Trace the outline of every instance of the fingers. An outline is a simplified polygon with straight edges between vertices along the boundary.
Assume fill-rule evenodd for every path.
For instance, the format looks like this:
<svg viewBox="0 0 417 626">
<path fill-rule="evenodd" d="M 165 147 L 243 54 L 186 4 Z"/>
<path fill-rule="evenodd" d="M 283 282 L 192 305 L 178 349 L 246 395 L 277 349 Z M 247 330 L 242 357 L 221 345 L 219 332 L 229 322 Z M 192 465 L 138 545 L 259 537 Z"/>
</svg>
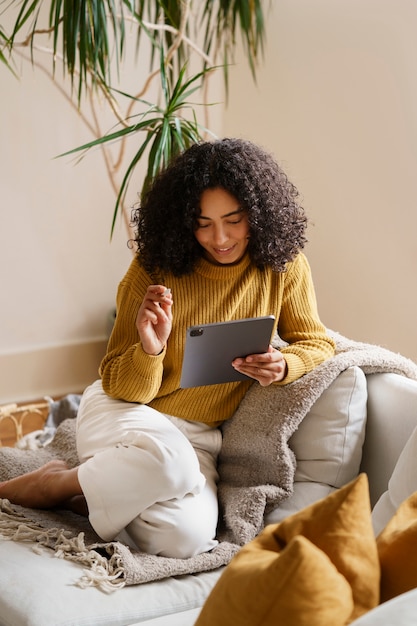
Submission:
<svg viewBox="0 0 417 626">
<path fill-rule="evenodd" d="M 232 364 L 235 369 L 244 374 L 258 381 L 263 386 L 267 386 L 272 383 L 281 381 L 285 376 L 287 372 L 287 364 L 282 353 L 270 346 L 267 353 L 255 355 L 250 355 L 245 358 L 239 358 L 234 360 Z"/>
<path fill-rule="evenodd" d="M 172 323 L 172 307 L 173 301 L 170 289 L 162 285 L 151 285 L 147 290 L 143 301 L 137 313 L 136 324 L 143 350 L 149 354 L 159 354 L 165 346 L 171 331 Z"/>
<path fill-rule="evenodd" d="M 161 285 L 151 285 L 148 289 L 141 306 L 139 310 L 138 321 L 148 321 L 153 324 L 157 324 L 161 321 L 166 320 L 166 315 L 169 319 L 171 315 L 172 299 L 171 289 Z"/>
<path fill-rule="evenodd" d="M 155 304 L 164 305 L 162 304 L 172 303 L 172 298 L 171 289 L 162 285 L 152 285 L 148 287 L 148 289 L 144 301 L 152 302 Z"/>
</svg>

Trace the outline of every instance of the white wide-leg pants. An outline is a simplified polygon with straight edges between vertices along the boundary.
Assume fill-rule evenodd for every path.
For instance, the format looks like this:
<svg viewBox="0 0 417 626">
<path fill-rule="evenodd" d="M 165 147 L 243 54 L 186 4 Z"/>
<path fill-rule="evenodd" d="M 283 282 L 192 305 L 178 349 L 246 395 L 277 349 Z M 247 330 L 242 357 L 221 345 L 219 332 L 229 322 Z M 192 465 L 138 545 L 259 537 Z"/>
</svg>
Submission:
<svg viewBox="0 0 417 626">
<path fill-rule="evenodd" d="M 217 458 L 221 445 L 221 431 L 203 424 L 165 415 L 145 405 L 111 399 L 102 389 L 101 381 L 95 381 L 83 394 L 77 417 L 77 449 L 81 464 L 78 471 L 78 478 L 88 505 L 90 522 L 99 536 L 108 542 L 125 532 L 139 549 L 147 553 L 179 558 L 186 558 L 211 549 L 217 544 L 215 537 L 218 518 L 217 489 Z"/>
</svg>

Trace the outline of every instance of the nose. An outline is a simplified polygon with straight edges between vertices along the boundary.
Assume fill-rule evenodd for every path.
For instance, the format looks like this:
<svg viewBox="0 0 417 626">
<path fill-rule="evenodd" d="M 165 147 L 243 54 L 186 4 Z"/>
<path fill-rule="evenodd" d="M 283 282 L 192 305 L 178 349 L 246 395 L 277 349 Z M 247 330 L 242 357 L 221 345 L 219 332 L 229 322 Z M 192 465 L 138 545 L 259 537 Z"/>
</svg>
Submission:
<svg viewBox="0 0 417 626">
<path fill-rule="evenodd" d="M 224 243 L 228 240 L 228 235 L 223 225 L 219 225 L 215 227 L 213 236 L 214 240 L 214 243 L 218 246 L 219 246 Z"/>
</svg>

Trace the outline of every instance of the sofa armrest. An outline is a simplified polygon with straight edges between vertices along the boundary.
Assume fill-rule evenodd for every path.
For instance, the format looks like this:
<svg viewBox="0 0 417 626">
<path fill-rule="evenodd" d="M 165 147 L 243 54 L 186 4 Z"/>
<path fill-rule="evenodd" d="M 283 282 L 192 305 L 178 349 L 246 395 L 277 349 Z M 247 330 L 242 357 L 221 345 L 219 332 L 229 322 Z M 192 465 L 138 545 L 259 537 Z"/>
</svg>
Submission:
<svg viewBox="0 0 417 626">
<path fill-rule="evenodd" d="M 387 489 L 389 480 L 400 455 L 411 434 L 417 425 L 417 382 L 395 373 L 367 374 L 368 397 L 366 433 L 361 466 L 361 470 L 367 473 L 370 485 L 371 502 L 373 506 L 382 494 Z"/>
</svg>

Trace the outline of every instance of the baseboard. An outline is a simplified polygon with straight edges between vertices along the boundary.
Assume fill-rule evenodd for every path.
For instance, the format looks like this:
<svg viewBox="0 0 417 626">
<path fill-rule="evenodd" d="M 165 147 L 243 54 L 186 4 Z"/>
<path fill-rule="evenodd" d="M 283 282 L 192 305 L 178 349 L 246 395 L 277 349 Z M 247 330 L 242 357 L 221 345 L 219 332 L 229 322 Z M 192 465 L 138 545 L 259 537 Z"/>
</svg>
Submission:
<svg viewBox="0 0 417 626">
<path fill-rule="evenodd" d="M 57 397 L 72 393 L 78 393 L 82 391 L 92 382 L 98 378 L 98 368 L 106 349 L 107 341 L 106 337 L 83 342 L 77 342 L 54 346 L 40 347 L 26 352 L 22 351 L 16 353 L 0 354 L 0 404 L 28 401 L 46 396 Z"/>
</svg>

